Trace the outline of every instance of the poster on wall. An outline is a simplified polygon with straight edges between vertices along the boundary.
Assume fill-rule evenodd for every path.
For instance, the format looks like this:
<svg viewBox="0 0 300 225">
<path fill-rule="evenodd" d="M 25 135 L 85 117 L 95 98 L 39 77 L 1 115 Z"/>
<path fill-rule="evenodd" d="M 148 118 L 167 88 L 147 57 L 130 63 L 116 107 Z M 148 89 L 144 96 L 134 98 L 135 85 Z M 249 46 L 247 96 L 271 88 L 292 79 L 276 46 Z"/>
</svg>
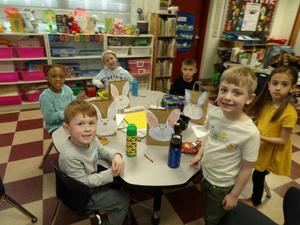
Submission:
<svg viewBox="0 0 300 225">
<path fill-rule="evenodd" d="M 263 0 L 265 1 L 257 0 L 230 0 L 228 4 L 228 9 L 227 16 L 225 24 L 224 31 L 233 32 L 238 32 L 255 31 L 260 32 L 269 33 L 276 4 L 278 0 Z"/>
<path fill-rule="evenodd" d="M 247 3 L 246 6 L 243 21 L 241 29 L 241 31 L 256 31 L 256 29 L 259 17 L 261 6 L 261 4 L 257 3 Z"/>
<path fill-rule="evenodd" d="M 193 38 L 194 26 L 195 16 L 189 13 L 181 12 L 177 14 L 177 18 L 176 35 L 176 47 L 177 51 L 183 52 L 191 50 Z"/>
</svg>

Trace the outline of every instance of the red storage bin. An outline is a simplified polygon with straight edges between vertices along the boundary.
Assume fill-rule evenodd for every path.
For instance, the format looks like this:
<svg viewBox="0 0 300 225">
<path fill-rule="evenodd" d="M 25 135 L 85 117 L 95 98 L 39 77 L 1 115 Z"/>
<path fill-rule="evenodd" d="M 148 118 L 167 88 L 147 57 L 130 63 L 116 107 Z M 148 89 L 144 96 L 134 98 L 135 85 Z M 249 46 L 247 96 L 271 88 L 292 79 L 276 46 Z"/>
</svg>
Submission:
<svg viewBox="0 0 300 225">
<path fill-rule="evenodd" d="M 44 72 L 40 71 L 21 71 L 20 73 L 23 80 L 26 81 L 42 80 L 45 80 L 46 78 Z"/>
<path fill-rule="evenodd" d="M 32 58 L 41 57 L 45 57 L 45 52 L 44 47 L 16 47 L 15 49 L 17 53 L 18 57 L 23 58 Z"/>
<path fill-rule="evenodd" d="M 9 47 L 0 47 L 0 58 L 13 58 L 13 48 Z"/>
<path fill-rule="evenodd" d="M 132 75 L 141 75 L 151 73 L 151 60 L 149 59 L 143 59 L 141 60 L 128 60 L 128 66 L 130 71 Z"/>
<path fill-rule="evenodd" d="M 35 102 L 39 101 L 39 97 L 41 93 L 40 91 L 36 90 L 37 91 L 29 92 L 24 93 L 24 97 L 26 101 L 27 100 L 29 102 Z"/>
<path fill-rule="evenodd" d="M 0 72 L 0 83 L 11 82 L 17 82 L 19 80 L 18 73 L 19 72 Z"/>
<path fill-rule="evenodd" d="M 20 105 L 22 103 L 22 99 L 21 95 L 17 95 L 13 96 L 0 96 L 0 106 L 11 105 Z"/>
</svg>

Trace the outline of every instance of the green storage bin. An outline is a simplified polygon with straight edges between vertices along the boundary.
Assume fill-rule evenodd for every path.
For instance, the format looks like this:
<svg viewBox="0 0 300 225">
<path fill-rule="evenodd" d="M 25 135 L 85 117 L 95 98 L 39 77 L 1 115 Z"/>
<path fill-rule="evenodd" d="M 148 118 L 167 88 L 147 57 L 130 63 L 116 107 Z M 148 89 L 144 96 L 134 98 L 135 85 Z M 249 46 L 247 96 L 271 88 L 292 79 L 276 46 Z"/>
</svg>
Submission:
<svg viewBox="0 0 300 225">
<path fill-rule="evenodd" d="M 84 90 L 84 88 L 82 87 L 74 87 L 70 88 L 72 89 L 74 95 L 77 96 L 79 92 Z"/>
</svg>

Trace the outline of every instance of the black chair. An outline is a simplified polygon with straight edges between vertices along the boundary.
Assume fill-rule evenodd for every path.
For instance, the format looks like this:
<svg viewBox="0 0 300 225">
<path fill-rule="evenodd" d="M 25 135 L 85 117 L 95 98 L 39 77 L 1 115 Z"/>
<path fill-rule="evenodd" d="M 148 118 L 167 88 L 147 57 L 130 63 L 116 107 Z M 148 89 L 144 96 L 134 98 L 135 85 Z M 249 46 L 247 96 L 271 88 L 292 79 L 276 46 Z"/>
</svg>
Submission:
<svg viewBox="0 0 300 225">
<path fill-rule="evenodd" d="M 283 204 L 284 214 L 284 225 L 300 225 L 300 189 L 294 187 L 290 187 L 292 188 L 289 188 L 285 195 Z"/>
<path fill-rule="evenodd" d="M 7 202 L 11 205 L 16 208 L 31 219 L 32 223 L 36 223 L 37 222 L 37 218 L 15 200 L 6 194 L 5 191 L 4 185 L 1 176 L 0 178 L 0 200 L 2 200 Z"/>
<path fill-rule="evenodd" d="M 44 154 L 39 166 L 39 169 L 42 169 L 51 151 L 53 147 L 56 149 L 54 145 L 53 141 L 51 141 L 50 145 L 49 145 L 47 150 L 45 154 Z"/>
<path fill-rule="evenodd" d="M 255 74 L 257 78 L 257 87 L 255 91 L 256 96 L 257 96 L 262 92 L 264 88 L 267 84 L 268 80 L 268 76 L 270 75 L 263 73 L 258 72 L 256 73 Z"/>
<path fill-rule="evenodd" d="M 279 225 L 273 221 L 261 212 L 258 210 L 242 203 L 238 203 L 238 206 L 233 210 L 226 214 L 222 220 L 220 221 L 219 225 Z M 283 205 L 284 219 L 284 225 L 300 225 L 300 189 L 293 187 L 289 188 L 284 197 Z"/>
<path fill-rule="evenodd" d="M 94 214 L 97 218 L 100 225 L 101 219 L 99 211 L 88 211 L 85 210 L 93 192 L 95 189 L 89 187 L 85 184 L 79 181 L 68 176 L 60 170 L 57 162 L 53 162 L 52 164 L 54 168 L 56 180 L 56 195 L 58 202 L 50 223 L 52 225 L 54 225 L 61 207 L 63 204 L 73 211 L 81 216 L 89 215 Z"/>
</svg>

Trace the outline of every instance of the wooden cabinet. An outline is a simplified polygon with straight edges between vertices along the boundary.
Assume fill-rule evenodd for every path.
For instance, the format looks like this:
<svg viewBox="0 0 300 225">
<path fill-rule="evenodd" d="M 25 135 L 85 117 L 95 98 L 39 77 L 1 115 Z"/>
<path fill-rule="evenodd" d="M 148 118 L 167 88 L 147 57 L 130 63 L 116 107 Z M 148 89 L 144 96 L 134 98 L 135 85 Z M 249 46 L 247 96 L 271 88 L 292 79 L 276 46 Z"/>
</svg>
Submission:
<svg viewBox="0 0 300 225">
<path fill-rule="evenodd" d="M 176 51 L 176 41 L 175 37 L 176 33 L 176 15 L 172 14 L 168 14 L 152 13 L 151 16 L 151 20 L 150 31 L 153 36 L 154 43 L 153 47 L 154 51 L 153 56 L 153 62 L 152 85 L 152 89 L 155 90 L 166 92 L 170 89 L 169 85 L 172 72 L 173 62 L 175 57 Z"/>
</svg>

